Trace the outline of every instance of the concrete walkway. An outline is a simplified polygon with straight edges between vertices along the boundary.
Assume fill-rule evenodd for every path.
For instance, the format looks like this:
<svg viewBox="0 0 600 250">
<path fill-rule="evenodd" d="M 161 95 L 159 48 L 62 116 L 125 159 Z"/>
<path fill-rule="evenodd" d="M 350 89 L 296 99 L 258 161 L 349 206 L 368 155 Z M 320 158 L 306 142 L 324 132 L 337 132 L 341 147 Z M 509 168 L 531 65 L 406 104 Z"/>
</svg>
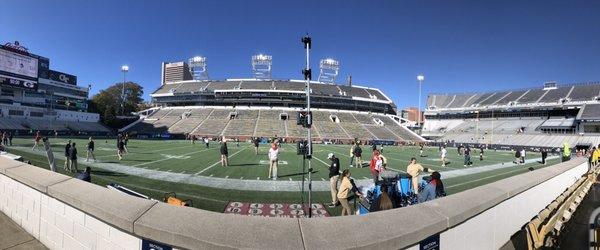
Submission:
<svg viewBox="0 0 600 250">
<path fill-rule="evenodd" d="M 191 174 L 168 172 L 123 165 L 114 163 L 90 162 L 86 162 L 80 158 L 79 165 L 87 165 L 115 172 L 152 179 L 181 183 L 191 184 L 222 189 L 231 189 L 249 191 L 301 191 L 302 186 L 301 181 L 297 181 L 277 180 L 279 181 L 263 180 L 232 179 L 204 176 L 196 174 Z M 494 170 L 516 166 L 513 162 L 507 162 L 484 166 L 444 171 L 440 171 L 443 179 L 451 178 Z M 318 181 L 313 181 L 313 191 L 330 191 L 329 180 L 324 181 L 320 180 Z M 29 148 L 21 147 L 13 147 L 19 150 L 29 152 L 46 157 L 45 151 L 33 151 Z M 372 185 L 372 179 L 358 179 L 355 183 L 359 186 L 368 186 Z M 541 158 L 528 159 L 524 162 L 531 163 L 541 161 Z M 55 154 L 55 158 L 64 160 L 64 156 L 60 154 Z M 305 182 L 305 191 L 308 187 L 308 183 Z M 556 156 L 548 157 L 548 159 L 558 158 Z"/>
<path fill-rule="evenodd" d="M 0 212 L 0 249 L 9 249 L 13 250 L 22 249 L 48 249 L 36 239 L 15 223 L 7 216 L 4 213 Z"/>
</svg>

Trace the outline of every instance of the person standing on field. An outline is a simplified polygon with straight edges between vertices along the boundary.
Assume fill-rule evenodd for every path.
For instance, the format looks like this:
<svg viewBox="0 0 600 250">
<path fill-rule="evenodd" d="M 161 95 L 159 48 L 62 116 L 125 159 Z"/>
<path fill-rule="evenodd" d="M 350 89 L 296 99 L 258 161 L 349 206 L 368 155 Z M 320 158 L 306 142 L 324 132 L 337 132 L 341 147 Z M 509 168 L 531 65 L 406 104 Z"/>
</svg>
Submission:
<svg viewBox="0 0 600 250">
<path fill-rule="evenodd" d="M 440 151 L 440 155 L 442 164 L 442 167 L 445 167 L 446 166 L 446 162 L 447 152 L 445 144 L 441 149 Z"/>
<path fill-rule="evenodd" d="M 411 177 L 414 195 L 419 193 L 418 187 L 419 185 L 419 177 L 420 173 L 424 172 L 428 172 L 430 173 L 436 170 L 425 168 L 422 165 L 417 163 L 416 158 L 413 157 L 410 162 L 410 163 L 407 167 L 407 171 L 406 171 Z"/>
<path fill-rule="evenodd" d="M 351 142 L 350 155 L 350 167 L 353 167 L 354 159 L 355 158 L 354 155 L 354 151 L 356 146 L 356 142 L 355 140 Z"/>
<path fill-rule="evenodd" d="M 65 146 L 64 153 L 65 159 L 64 170 L 68 172 L 71 172 L 70 166 L 70 154 L 71 140 L 68 140 L 67 144 Z"/>
<path fill-rule="evenodd" d="M 276 143 L 272 143 L 271 147 L 268 154 L 269 160 L 270 165 L 269 168 L 268 178 L 272 178 L 273 180 L 277 180 L 277 171 L 278 163 L 279 149 Z"/>
<path fill-rule="evenodd" d="M 223 167 L 227 167 L 228 165 L 228 150 L 227 143 L 225 139 L 222 140 L 220 149 L 221 157 L 221 164 Z"/>
<path fill-rule="evenodd" d="M 340 164 L 339 159 L 333 153 L 329 153 L 328 158 L 331 162 L 329 169 L 330 187 L 331 194 L 332 200 L 331 204 L 328 206 L 332 208 L 336 206 L 338 202 L 337 195 L 337 185 L 339 177 Z"/>
<path fill-rule="evenodd" d="M 259 153 L 259 147 L 260 139 L 257 137 L 253 139 L 253 142 L 255 151 L 255 155 L 258 155 Z"/>
<path fill-rule="evenodd" d="M 93 142 L 92 137 L 89 137 L 89 141 L 87 145 L 87 151 L 86 158 L 86 162 L 89 162 L 90 155 L 95 163 L 96 160 L 94 154 L 93 155 L 94 149 L 94 140 Z"/>
<path fill-rule="evenodd" d="M 355 163 L 355 167 L 358 168 L 362 168 L 362 158 L 361 160 L 362 154 L 362 148 L 361 148 L 359 143 L 357 143 L 355 147 L 353 152 L 354 152 Z"/>
<path fill-rule="evenodd" d="M 69 150 L 70 167 L 69 168 L 70 171 L 75 171 L 77 174 L 78 170 L 77 159 L 77 154 L 76 143 L 73 142 Z"/>
<path fill-rule="evenodd" d="M 542 160 L 542 164 L 545 165 L 546 165 L 546 160 L 548 152 L 547 149 L 543 148 L 541 151 Z"/>
</svg>

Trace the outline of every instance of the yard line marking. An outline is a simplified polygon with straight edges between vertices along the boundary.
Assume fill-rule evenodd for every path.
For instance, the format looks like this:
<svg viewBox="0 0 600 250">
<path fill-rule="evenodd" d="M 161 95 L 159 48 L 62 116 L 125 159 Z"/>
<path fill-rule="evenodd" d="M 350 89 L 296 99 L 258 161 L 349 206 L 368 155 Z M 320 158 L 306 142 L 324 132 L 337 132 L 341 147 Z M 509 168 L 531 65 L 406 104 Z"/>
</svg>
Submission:
<svg viewBox="0 0 600 250">
<path fill-rule="evenodd" d="M 184 146 L 180 147 L 175 147 L 163 149 L 157 150 L 147 151 L 147 153 L 153 153 L 166 151 L 171 150 L 184 148 L 188 148 L 190 146 Z M 118 155 L 116 154 L 112 155 L 102 155 L 95 157 L 97 158 L 110 157 L 114 157 Z M 129 152 L 124 155 L 131 154 L 139 154 L 141 153 L 135 152 Z M 115 148 L 114 150 L 116 151 L 117 149 Z"/>
<path fill-rule="evenodd" d="M 463 182 L 453 185 L 446 187 L 448 188 L 457 187 L 455 186 L 460 186 L 471 183 L 483 180 L 490 178 L 496 177 L 501 175 L 505 175 L 511 173 L 524 170 L 528 170 L 526 169 L 519 168 L 511 171 L 505 172 L 504 172 L 497 174 L 473 180 L 465 182 Z"/>
<path fill-rule="evenodd" d="M 206 168 L 196 173 L 196 175 L 198 175 L 212 168 L 218 164 L 222 162 L 220 160 L 218 161 Z M 231 158 L 243 151 L 249 148 L 247 147 L 244 148 L 239 150 L 235 153 L 228 157 Z"/>
<path fill-rule="evenodd" d="M 186 171 L 182 171 L 178 174 L 182 174 Z"/>
<path fill-rule="evenodd" d="M 325 181 L 325 179 L 323 178 L 320 179 L 323 181 Z"/>
<path fill-rule="evenodd" d="M 363 175 L 363 179 L 370 179 L 368 178 L 364 176 Z"/>
<path fill-rule="evenodd" d="M 173 158 L 163 158 L 165 159 L 161 159 L 149 162 L 137 164 L 135 165 L 130 166 L 132 167 L 136 167 L 144 165 L 150 164 L 167 160 L 171 160 Z M 211 149 L 203 149 L 205 150 L 195 151 L 181 155 L 177 155 L 180 156 L 184 156 L 191 155 L 197 153 L 203 152 Z"/>
</svg>

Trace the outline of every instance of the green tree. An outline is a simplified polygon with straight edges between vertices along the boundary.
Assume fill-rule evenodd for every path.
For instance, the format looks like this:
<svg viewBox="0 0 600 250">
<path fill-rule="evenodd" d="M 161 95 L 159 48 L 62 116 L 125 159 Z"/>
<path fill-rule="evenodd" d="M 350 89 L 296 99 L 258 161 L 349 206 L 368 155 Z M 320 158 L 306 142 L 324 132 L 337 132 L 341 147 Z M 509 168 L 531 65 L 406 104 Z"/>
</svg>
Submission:
<svg viewBox="0 0 600 250">
<path fill-rule="evenodd" d="M 97 94 L 92 97 L 90 104 L 90 111 L 96 113 L 100 114 L 103 123 L 113 128 L 118 128 L 123 124 L 117 116 L 131 116 L 132 112 L 140 111 L 140 108 L 145 107 L 143 98 L 142 100 L 143 92 L 143 87 L 136 83 L 132 82 L 126 82 L 124 86 L 125 88 L 125 96 L 122 108 L 121 104 L 122 102 L 121 98 L 123 83 L 118 83 L 111 86 L 106 89 L 102 90 Z"/>
</svg>

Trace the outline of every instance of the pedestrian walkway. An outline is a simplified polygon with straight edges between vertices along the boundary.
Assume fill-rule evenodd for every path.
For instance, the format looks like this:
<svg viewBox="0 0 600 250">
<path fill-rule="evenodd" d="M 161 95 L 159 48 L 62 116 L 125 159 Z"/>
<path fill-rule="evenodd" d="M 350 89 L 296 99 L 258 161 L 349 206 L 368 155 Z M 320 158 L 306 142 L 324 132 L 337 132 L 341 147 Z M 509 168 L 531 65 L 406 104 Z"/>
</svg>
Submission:
<svg viewBox="0 0 600 250">
<path fill-rule="evenodd" d="M 25 249 L 48 249 L 36 239 L 15 223 L 7 216 L 4 213 L 0 212 L 0 249 L 8 249 L 12 250 Z"/>
<path fill-rule="evenodd" d="M 302 186 L 301 181 L 295 181 L 277 180 L 279 181 L 263 180 L 229 179 L 191 174 L 168 172 L 143 168 L 112 163 L 94 162 L 85 162 L 80 157 L 79 164 L 87 165 L 110 171 L 157 180 L 197 185 L 215 188 L 226 189 L 232 189 L 248 191 L 302 191 Z M 439 171 L 444 179 L 452 178 L 494 170 L 517 166 L 511 162 L 507 162 L 484 166 L 444 171 Z M 327 180 L 312 181 L 312 191 L 330 191 L 330 182 Z M 372 179 L 361 179 L 356 181 L 357 186 L 372 186 Z M 525 164 L 541 161 L 541 157 L 532 159 L 526 159 Z M 41 151 L 34 151 L 31 153 L 46 156 L 45 152 Z M 64 160 L 64 156 L 55 153 L 55 158 Z M 18 147 L 14 147 L 24 151 L 30 151 L 30 148 Z M 305 181 L 305 191 L 308 187 L 308 183 Z M 553 159 L 558 157 L 554 156 L 547 159 Z"/>
</svg>

